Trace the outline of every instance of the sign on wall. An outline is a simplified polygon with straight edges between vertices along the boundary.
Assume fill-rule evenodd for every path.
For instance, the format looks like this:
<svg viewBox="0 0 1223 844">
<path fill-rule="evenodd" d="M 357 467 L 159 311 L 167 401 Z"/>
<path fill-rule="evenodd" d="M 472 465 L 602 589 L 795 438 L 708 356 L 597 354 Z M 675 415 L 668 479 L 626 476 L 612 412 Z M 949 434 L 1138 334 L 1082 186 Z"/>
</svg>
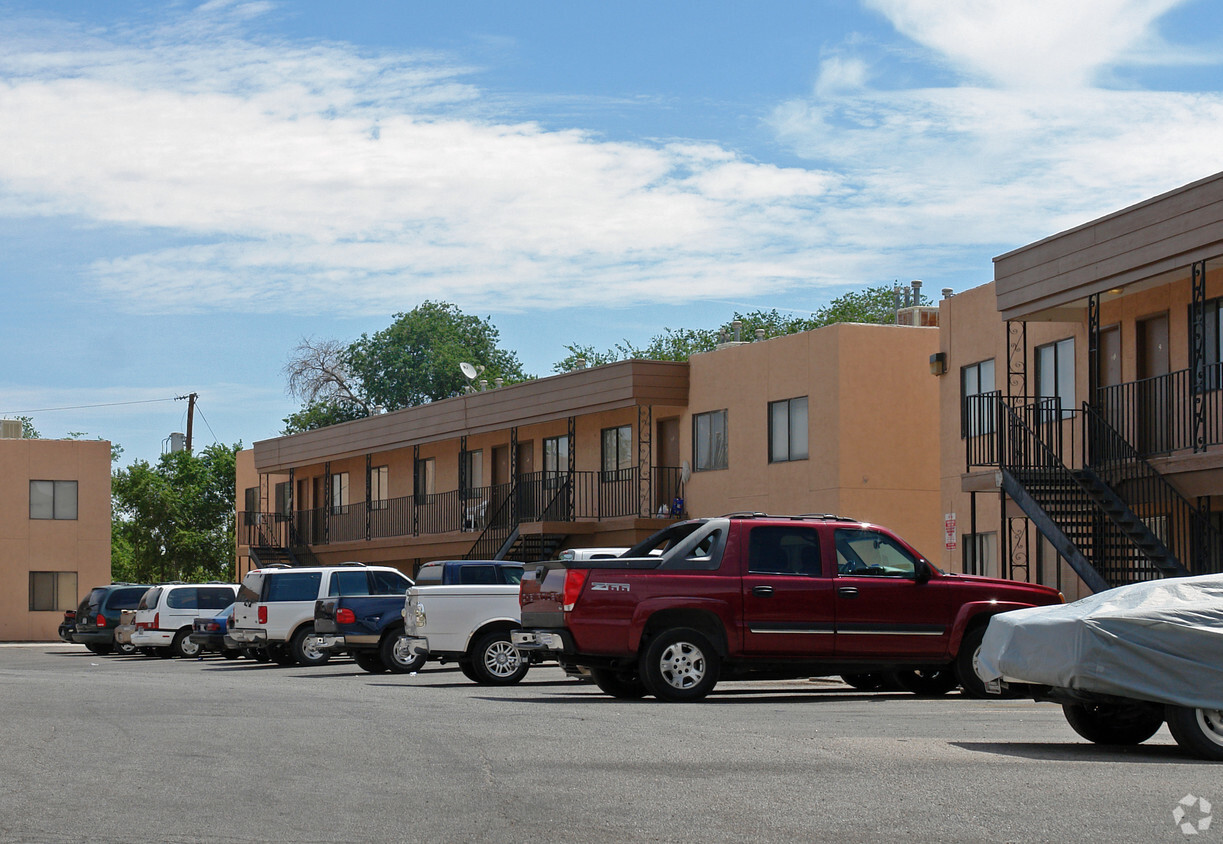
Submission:
<svg viewBox="0 0 1223 844">
<path fill-rule="evenodd" d="M 955 550 L 957 547 L 957 522 L 955 513 L 949 513 L 945 515 L 944 523 L 945 533 L 945 546 L 947 550 Z"/>
</svg>

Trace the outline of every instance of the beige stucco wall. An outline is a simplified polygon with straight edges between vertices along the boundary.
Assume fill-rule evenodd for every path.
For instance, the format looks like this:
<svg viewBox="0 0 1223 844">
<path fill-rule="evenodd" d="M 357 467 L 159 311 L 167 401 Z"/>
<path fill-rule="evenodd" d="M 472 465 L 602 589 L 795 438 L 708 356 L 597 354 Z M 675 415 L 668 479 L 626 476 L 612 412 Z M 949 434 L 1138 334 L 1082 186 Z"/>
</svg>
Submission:
<svg viewBox="0 0 1223 844">
<path fill-rule="evenodd" d="M 31 612 L 29 608 L 30 595 L 29 576 L 32 571 L 77 572 L 77 593 L 69 603 L 63 595 L 60 603 L 75 605 L 92 587 L 110 583 L 111 523 L 111 443 L 95 441 L 0 439 L 0 641 L 54 641 L 64 610 Z M 78 482 L 78 516 L 76 520 L 29 519 L 29 482 L 33 480 L 74 480 Z"/>
<path fill-rule="evenodd" d="M 879 523 L 896 530 L 926 555 L 936 554 L 941 534 L 937 472 L 938 384 L 929 373 L 929 356 L 939 348 L 937 328 L 843 324 L 718 350 L 691 358 L 689 407 L 680 424 L 682 454 L 692 463 L 692 415 L 727 408 L 728 469 L 693 473 L 685 492 L 689 514 L 702 517 L 741 510 L 780 514 L 833 513 Z M 768 402 L 808 396 L 809 459 L 770 464 L 768 457 Z"/>
</svg>

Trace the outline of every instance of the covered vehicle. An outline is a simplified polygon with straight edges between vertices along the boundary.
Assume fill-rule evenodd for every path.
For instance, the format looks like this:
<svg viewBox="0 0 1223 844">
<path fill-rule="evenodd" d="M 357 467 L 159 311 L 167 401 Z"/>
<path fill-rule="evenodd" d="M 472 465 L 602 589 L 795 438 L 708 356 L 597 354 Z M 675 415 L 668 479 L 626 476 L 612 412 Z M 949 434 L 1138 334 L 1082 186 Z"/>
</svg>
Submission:
<svg viewBox="0 0 1223 844">
<path fill-rule="evenodd" d="M 1068 722 L 1083 737 L 1102 744 L 1136 744 L 1152 736 L 1165 721 L 1178 744 L 1198 756 L 1223 761 L 1223 574 L 1142 582 L 1102 592 L 1070 604 L 1017 610 L 992 617 L 974 667 L 987 687 L 1023 683 L 1035 699 L 1062 702 Z"/>
</svg>

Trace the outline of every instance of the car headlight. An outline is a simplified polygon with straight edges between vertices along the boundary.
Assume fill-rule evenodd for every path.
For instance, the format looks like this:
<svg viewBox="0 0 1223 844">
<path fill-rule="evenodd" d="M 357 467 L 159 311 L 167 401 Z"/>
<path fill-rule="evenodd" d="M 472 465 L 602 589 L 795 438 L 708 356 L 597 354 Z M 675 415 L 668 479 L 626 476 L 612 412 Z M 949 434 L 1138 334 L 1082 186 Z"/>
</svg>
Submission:
<svg viewBox="0 0 1223 844">
<path fill-rule="evenodd" d="M 418 603 L 414 607 L 414 615 L 415 625 L 418 629 L 422 628 L 426 625 L 427 619 L 425 610 L 422 604 Z"/>
</svg>

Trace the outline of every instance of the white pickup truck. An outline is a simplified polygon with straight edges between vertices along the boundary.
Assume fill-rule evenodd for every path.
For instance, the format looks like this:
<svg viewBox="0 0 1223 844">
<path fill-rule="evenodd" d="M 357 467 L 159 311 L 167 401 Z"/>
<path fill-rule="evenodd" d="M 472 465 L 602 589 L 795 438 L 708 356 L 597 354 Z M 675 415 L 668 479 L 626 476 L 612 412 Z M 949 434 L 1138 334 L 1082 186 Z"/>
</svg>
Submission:
<svg viewBox="0 0 1223 844">
<path fill-rule="evenodd" d="M 442 662 L 456 662 L 466 677 L 477 683 L 488 685 L 506 685 L 519 682 L 528 671 L 529 661 L 510 643 L 510 632 L 520 626 L 519 588 L 523 567 L 521 563 L 494 561 L 441 561 L 424 564 L 417 574 L 416 584 L 407 591 L 404 613 L 405 629 L 403 642 L 411 653 Z"/>
</svg>

